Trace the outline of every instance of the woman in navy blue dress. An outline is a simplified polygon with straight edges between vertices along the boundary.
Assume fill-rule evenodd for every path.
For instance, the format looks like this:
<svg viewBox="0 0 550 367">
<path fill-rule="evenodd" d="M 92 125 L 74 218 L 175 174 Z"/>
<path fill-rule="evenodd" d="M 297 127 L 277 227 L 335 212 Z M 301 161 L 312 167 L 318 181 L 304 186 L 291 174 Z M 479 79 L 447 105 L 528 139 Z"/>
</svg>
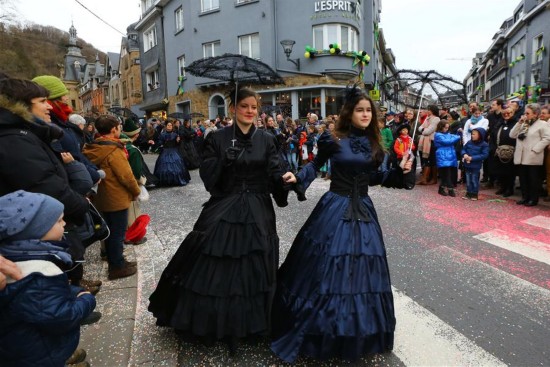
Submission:
<svg viewBox="0 0 550 367">
<path fill-rule="evenodd" d="M 278 284 L 273 307 L 273 341 L 270 348 L 282 359 L 292 364 L 300 354 L 320 359 L 335 357 L 350 360 L 356 360 L 365 354 L 380 353 L 392 350 L 395 326 L 394 306 L 385 247 L 376 212 L 368 193 L 368 186 L 381 184 L 388 187 L 398 187 L 403 181 L 399 179 L 399 171 L 380 167 L 384 157 L 384 153 L 376 120 L 377 112 L 372 100 L 357 89 L 349 89 L 346 94 L 346 99 L 333 135 L 327 131 L 318 140 L 318 156 L 303 168 L 296 177 L 305 190 L 316 177 L 316 173 L 330 157 L 332 173 L 330 189 L 320 200 L 295 239 L 290 251 L 278 273 Z"/>
<path fill-rule="evenodd" d="M 180 143 L 180 138 L 177 132 L 174 131 L 173 123 L 169 121 L 166 124 L 164 131 L 160 134 L 159 141 L 159 146 L 164 147 L 155 164 L 154 175 L 159 179 L 158 186 L 184 186 L 191 180 L 189 173 L 181 156 L 178 151 L 178 146 Z"/>
</svg>

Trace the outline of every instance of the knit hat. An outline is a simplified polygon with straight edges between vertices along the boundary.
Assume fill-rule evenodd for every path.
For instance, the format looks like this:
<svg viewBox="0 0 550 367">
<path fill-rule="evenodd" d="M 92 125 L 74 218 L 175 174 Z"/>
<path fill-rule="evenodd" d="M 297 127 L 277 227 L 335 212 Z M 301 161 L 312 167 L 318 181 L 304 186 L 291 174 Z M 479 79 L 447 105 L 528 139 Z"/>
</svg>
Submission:
<svg viewBox="0 0 550 367">
<path fill-rule="evenodd" d="M 65 95 L 69 94 L 69 91 L 60 79 L 54 76 L 50 75 L 45 75 L 41 76 L 38 76 L 31 80 L 47 89 L 50 93 L 48 99 L 53 100 Z"/>
<path fill-rule="evenodd" d="M 400 135 L 401 134 L 401 130 L 406 129 L 404 128 L 408 129 L 408 132 L 411 132 L 411 126 L 407 123 L 403 123 L 399 125 L 396 130 L 396 135 Z"/>
<path fill-rule="evenodd" d="M 132 119 L 128 118 L 129 119 L 126 119 L 123 125 L 123 130 L 122 128 L 123 133 L 130 137 L 132 137 L 139 133 L 141 129 Z"/>
<path fill-rule="evenodd" d="M 58 220 L 64 209 L 63 204 L 57 200 L 49 196 L 43 194 L 26 192 L 27 191 L 19 190 L 0 197 L 0 241 L 6 240 L 13 241 L 22 240 L 41 239 L 54 225 Z"/>
</svg>

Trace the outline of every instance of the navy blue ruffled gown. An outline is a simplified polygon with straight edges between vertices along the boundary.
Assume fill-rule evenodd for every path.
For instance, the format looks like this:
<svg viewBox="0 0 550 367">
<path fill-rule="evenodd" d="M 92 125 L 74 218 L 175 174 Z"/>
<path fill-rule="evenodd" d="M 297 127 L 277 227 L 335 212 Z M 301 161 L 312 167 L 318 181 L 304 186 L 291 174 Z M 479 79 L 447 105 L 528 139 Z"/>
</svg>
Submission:
<svg viewBox="0 0 550 367">
<path fill-rule="evenodd" d="M 320 359 L 336 357 L 348 360 L 356 360 L 366 354 L 387 352 L 393 348 L 395 324 L 394 306 L 385 247 L 381 230 L 373 204 L 368 194 L 368 186 L 378 184 L 394 187 L 400 186 L 399 173 L 395 171 L 379 171 L 372 162 L 370 143 L 361 130 L 352 129 L 351 137 L 335 141 L 329 133 L 324 133 L 318 141 L 319 153 L 316 159 L 304 167 L 298 175 L 305 189 L 315 179 L 317 170 L 330 158 L 332 170 L 330 191 L 324 194 L 298 234 L 278 274 L 278 285 L 273 307 L 273 341 L 270 347 L 282 360 L 293 363 L 300 354 Z"/>
<path fill-rule="evenodd" d="M 154 174 L 158 179 L 158 186 L 185 186 L 191 179 L 190 175 L 181 156 L 178 151 L 178 144 L 176 139 L 179 135 L 175 132 L 162 132 L 159 138 L 159 145 L 163 146 L 163 149 L 156 161 L 154 169 Z"/>
</svg>

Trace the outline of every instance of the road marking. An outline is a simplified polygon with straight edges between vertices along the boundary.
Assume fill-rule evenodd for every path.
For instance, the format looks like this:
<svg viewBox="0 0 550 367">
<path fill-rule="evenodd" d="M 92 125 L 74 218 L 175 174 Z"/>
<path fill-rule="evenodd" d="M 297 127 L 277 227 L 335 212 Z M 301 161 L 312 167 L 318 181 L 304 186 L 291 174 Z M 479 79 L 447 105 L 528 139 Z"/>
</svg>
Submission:
<svg viewBox="0 0 550 367">
<path fill-rule="evenodd" d="M 459 332 L 401 292 L 394 288 L 394 302 L 397 321 L 395 336 L 395 343 L 393 352 L 406 366 L 505 366 L 504 363 L 477 345 Z"/>
<path fill-rule="evenodd" d="M 534 226 L 550 230 L 550 217 L 542 216 L 535 216 L 524 221 L 522 222 L 533 226 Z"/>
<path fill-rule="evenodd" d="M 493 245 L 521 255 L 537 261 L 545 263 L 550 265 L 550 244 L 534 240 L 519 236 L 511 235 L 502 230 L 496 229 L 474 236 L 472 237 Z"/>
</svg>

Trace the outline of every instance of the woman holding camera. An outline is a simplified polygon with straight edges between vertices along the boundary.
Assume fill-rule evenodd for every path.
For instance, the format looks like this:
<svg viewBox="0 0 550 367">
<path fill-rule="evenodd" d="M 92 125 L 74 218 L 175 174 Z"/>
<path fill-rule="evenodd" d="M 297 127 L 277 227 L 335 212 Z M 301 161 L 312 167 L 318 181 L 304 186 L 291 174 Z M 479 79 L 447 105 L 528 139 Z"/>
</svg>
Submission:
<svg viewBox="0 0 550 367">
<path fill-rule="evenodd" d="M 537 104 L 528 104 L 525 109 L 525 113 L 515 125 L 510 132 L 510 138 L 516 138 L 516 146 L 514 154 L 514 162 L 518 167 L 522 197 L 517 203 L 518 205 L 533 206 L 537 206 L 539 198 L 542 180 L 541 173 L 541 167 L 543 164 L 545 147 L 550 144 L 550 126 L 546 121 L 539 119 L 541 107 Z"/>
<path fill-rule="evenodd" d="M 493 155 L 489 157 L 492 171 L 497 177 L 501 187 L 495 193 L 504 197 L 508 197 L 512 196 L 514 192 L 515 180 L 517 173 L 516 167 L 514 164 L 514 152 L 516 144 L 516 139 L 509 136 L 512 130 L 517 121 L 514 115 L 514 111 L 511 107 L 501 110 L 502 121 L 494 126 L 495 132 L 490 137 L 491 141 L 491 145 L 495 147 L 495 151 Z"/>
</svg>

